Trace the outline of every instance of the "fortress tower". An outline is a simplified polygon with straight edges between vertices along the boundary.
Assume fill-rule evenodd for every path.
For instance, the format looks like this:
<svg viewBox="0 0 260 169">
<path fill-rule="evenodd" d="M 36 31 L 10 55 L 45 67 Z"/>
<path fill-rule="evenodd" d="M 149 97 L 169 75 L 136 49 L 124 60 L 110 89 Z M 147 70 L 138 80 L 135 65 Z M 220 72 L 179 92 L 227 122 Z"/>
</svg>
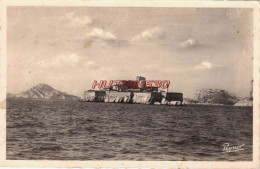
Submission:
<svg viewBox="0 0 260 169">
<path fill-rule="evenodd" d="M 136 82 L 137 81 L 141 82 L 141 87 L 140 85 L 141 88 L 146 87 L 146 78 L 141 76 L 137 76 L 136 78 Z"/>
</svg>

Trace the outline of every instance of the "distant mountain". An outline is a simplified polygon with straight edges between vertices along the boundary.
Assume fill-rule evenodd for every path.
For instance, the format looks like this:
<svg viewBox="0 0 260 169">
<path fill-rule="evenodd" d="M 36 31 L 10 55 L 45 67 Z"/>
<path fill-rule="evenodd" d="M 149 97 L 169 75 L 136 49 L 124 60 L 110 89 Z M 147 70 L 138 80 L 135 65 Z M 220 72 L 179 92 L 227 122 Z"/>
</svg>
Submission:
<svg viewBox="0 0 260 169">
<path fill-rule="evenodd" d="M 240 99 L 234 95 L 224 90 L 218 89 L 202 89 L 197 91 L 194 99 L 197 103 L 210 104 L 220 104 L 229 105 L 233 105 L 239 101 Z"/>
<path fill-rule="evenodd" d="M 80 98 L 72 95 L 67 94 L 67 93 L 56 90 L 50 86 L 46 84 L 39 84 L 26 91 L 16 94 L 12 94 L 8 93 L 7 96 L 7 97 L 11 97 L 28 98 L 35 98 L 52 99 L 61 99 L 76 100 Z"/>
</svg>

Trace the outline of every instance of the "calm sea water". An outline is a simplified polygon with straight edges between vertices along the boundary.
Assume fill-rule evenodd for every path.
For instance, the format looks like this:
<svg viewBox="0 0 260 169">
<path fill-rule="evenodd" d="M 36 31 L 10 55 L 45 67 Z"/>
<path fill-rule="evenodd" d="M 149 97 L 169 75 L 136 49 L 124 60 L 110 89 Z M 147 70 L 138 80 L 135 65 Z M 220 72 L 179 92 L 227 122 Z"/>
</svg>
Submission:
<svg viewBox="0 0 260 169">
<path fill-rule="evenodd" d="M 46 159 L 51 160 L 190 160 L 232 161 L 241 160 L 252 161 L 252 108 L 248 107 L 214 106 L 184 106 L 180 107 L 170 106 L 131 104 L 107 103 L 97 103 L 70 101 L 18 99 L 8 99 L 7 104 L 7 159 L 18 160 Z M 226 153 L 222 153 L 224 143 L 230 143 L 230 145 L 236 145 L 245 144 L 244 150 L 238 152 Z"/>
</svg>

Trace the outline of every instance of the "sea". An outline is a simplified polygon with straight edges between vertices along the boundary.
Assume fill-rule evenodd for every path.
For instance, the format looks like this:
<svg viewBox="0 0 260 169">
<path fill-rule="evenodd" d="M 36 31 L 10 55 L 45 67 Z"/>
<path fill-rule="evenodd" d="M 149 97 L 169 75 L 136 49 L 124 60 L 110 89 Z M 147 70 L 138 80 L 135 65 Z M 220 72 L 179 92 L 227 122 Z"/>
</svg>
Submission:
<svg viewBox="0 0 260 169">
<path fill-rule="evenodd" d="M 106 160 L 163 161 L 252 161 L 252 142 L 253 130 L 252 125 L 253 115 L 253 111 L 252 107 L 217 106 L 205 105 L 170 106 L 162 105 L 153 105 L 118 103 L 88 102 L 83 102 L 67 100 L 54 100 L 7 98 L 7 111 L 6 154 L 7 160 Z M 244 145 L 240 151 L 230 152 L 223 151 L 225 142 L 232 146 Z"/>
</svg>

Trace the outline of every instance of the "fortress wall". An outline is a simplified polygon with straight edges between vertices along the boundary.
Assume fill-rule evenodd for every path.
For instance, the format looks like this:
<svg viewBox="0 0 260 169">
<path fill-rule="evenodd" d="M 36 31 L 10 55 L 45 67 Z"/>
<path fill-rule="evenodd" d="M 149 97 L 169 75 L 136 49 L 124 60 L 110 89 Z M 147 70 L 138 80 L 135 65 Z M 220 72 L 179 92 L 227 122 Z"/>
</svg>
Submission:
<svg viewBox="0 0 260 169">
<path fill-rule="evenodd" d="M 124 103 L 122 102 L 128 103 L 132 102 L 131 96 L 131 92 L 109 92 L 107 91 L 106 93 L 105 102 L 111 102 Z"/>
<path fill-rule="evenodd" d="M 157 102 L 161 104 L 180 105 L 183 101 L 183 94 L 181 93 L 169 93 L 163 94 L 160 92 L 125 92 L 105 91 L 85 91 L 81 98 L 84 101 L 91 101 L 106 102 L 127 103 L 132 103 L 149 104 L 153 104 Z M 167 96 L 165 98 L 164 94 L 165 95 Z"/>
<path fill-rule="evenodd" d="M 168 102 L 175 101 L 179 101 L 183 102 L 183 94 L 181 93 L 166 93 L 166 99 Z"/>
<path fill-rule="evenodd" d="M 86 101 L 94 101 L 95 97 L 95 92 L 93 91 L 94 92 L 86 91 L 85 91 L 81 97 L 81 100 Z"/>
<path fill-rule="evenodd" d="M 100 101 L 100 102 L 104 101 L 104 99 L 106 95 L 105 91 L 85 91 L 81 98 L 82 100 L 87 101 Z"/>
<path fill-rule="evenodd" d="M 138 93 L 136 93 L 138 92 L 134 93 L 133 99 L 133 103 L 151 104 L 153 104 L 155 102 L 161 102 L 162 98 L 162 94 L 160 93 L 155 92 L 151 93 L 140 93 L 142 92 Z"/>
</svg>

